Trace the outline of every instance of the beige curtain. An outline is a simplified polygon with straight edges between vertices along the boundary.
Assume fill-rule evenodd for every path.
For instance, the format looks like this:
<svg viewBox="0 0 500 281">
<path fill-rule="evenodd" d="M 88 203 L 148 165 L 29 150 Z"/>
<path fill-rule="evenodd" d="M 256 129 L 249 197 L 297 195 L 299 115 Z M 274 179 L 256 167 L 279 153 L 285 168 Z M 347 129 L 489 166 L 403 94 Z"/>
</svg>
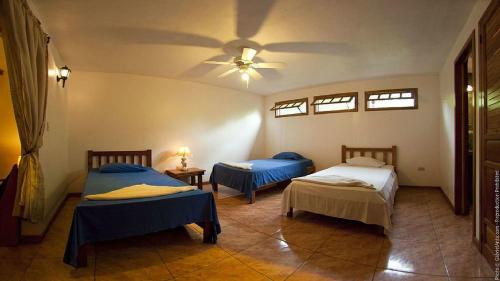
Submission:
<svg viewBox="0 0 500 281">
<path fill-rule="evenodd" d="M 38 156 L 39 149 L 42 145 L 45 121 L 47 93 L 47 75 L 48 71 L 47 58 L 47 46 L 48 38 L 41 28 L 40 23 L 32 13 L 25 0 L 1 0 L 1 6 L 3 34 L 12 100 L 21 144 L 22 156 L 19 169 L 18 184 L 14 214 L 36 223 L 44 217 L 44 196 L 43 176 Z"/>
</svg>

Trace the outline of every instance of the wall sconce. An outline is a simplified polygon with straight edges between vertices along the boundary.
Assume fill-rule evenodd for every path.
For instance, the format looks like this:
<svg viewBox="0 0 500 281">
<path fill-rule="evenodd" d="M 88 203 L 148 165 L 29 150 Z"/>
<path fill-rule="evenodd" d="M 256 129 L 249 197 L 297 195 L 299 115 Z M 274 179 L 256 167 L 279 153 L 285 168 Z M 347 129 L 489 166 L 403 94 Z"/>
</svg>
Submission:
<svg viewBox="0 0 500 281">
<path fill-rule="evenodd" d="M 65 65 L 59 69 L 59 75 L 57 77 L 57 81 L 58 83 L 61 79 L 63 82 L 62 86 L 64 89 L 65 83 L 65 82 L 68 78 L 70 74 L 71 70 Z"/>
</svg>

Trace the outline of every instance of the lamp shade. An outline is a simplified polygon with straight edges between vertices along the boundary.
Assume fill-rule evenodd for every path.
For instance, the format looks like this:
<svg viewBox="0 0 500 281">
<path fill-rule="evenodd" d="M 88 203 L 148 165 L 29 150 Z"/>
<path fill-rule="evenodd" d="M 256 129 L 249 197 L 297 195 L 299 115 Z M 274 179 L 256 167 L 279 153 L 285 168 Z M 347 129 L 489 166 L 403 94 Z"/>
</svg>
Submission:
<svg viewBox="0 0 500 281">
<path fill-rule="evenodd" d="M 191 153 L 188 147 L 184 146 L 180 146 L 177 152 L 178 157 L 179 156 L 183 156 L 183 157 L 191 155 Z"/>
<path fill-rule="evenodd" d="M 67 79 L 69 76 L 71 71 L 66 65 L 64 66 L 59 69 L 59 73 L 62 79 Z"/>
</svg>

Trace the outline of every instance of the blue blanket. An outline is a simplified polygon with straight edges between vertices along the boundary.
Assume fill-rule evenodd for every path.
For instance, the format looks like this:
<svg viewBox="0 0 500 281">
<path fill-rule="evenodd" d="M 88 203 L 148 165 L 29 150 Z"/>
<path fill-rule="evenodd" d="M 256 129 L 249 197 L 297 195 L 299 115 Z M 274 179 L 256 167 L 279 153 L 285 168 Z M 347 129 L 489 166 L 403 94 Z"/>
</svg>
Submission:
<svg viewBox="0 0 500 281">
<path fill-rule="evenodd" d="M 187 184 L 162 174 L 148 167 L 148 171 L 133 173 L 101 173 L 96 170 L 89 171 L 81 201 L 74 210 L 73 219 L 64 256 L 64 262 L 73 266 L 77 266 L 77 257 L 79 248 L 84 244 L 110 240 L 156 232 L 193 223 L 203 226 L 205 221 L 211 221 L 214 228 L 209 242 L 216 243 L 217 235 L 221 230 L 218 220 L 215 201 L 211 192 L 196 190 L 168 195 L 148 198 L 105 201 L 89 201 L 82 198 L 87 195 L 108 192 L 122 187 L 144 183 L 151 185 L 172 186 L 184 186 Z"/>
<path fill-rule="evenodd" d="M 261 159 L 257 160 L 245 161 L 253 164 L 251 171 L 229 166 L 221 163 L 219 163 L 214 165 L 210 178 L 210 182 L 213 184 L 219 184 L 236 189 L 243 193 L 250 199 L 252 196 L 252 192 L 268 184 L 275 183 L 306 175 L 307 173 L 307 168 L 313 165 L 312 160 L 306 159 L 295 160 L 285 159 Z"/>
</svg>

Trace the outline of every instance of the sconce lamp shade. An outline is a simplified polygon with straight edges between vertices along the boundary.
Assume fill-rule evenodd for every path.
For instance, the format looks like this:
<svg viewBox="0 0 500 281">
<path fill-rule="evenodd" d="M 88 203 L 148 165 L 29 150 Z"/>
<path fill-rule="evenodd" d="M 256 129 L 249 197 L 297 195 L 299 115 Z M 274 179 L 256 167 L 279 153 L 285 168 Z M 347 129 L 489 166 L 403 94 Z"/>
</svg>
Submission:
<svg viewBox="0 0 500 281">
<path fill-rule="evenodd" d="M 65 82 L 68 78 L 70 74 L 71 70 L 71 69 L 68 68 L 67 65 L 63 66 L 64 67 L 59 68 L 59 76 L 58 74 L 57 79 L 58 83 L 61 79 L 63 82 L 63 87 L 65 86 Z"/>
<path fill-rule="evenodd" d="M 177 152 L 177 156 L 180 156 L 184 157 L 192 155 L 191 154 L 191 153 L 188 147 L 184 146 L 183 146 L 179 147 L 179 148 Z"/>
</svg>

